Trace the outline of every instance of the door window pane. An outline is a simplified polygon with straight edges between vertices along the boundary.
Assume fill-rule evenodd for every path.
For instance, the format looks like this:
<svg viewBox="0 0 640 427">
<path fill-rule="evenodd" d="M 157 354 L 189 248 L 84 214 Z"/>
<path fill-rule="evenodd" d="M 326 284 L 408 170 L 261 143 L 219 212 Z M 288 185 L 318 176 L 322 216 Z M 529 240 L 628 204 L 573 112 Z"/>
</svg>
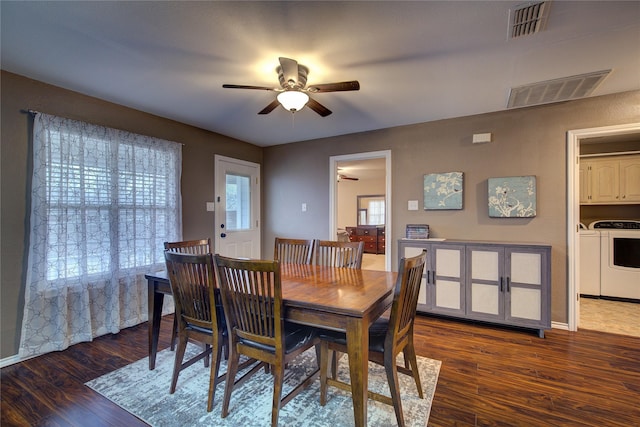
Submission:
<svg viewBox="0 0 640 427">
<path fill-rule="evenodd" d="M 250 229 L 251 214 L 251 194 L 250 177 L 231 174 L 226 174 L 226 228 L 229 230 L 246 230 Z"/>
</svg>

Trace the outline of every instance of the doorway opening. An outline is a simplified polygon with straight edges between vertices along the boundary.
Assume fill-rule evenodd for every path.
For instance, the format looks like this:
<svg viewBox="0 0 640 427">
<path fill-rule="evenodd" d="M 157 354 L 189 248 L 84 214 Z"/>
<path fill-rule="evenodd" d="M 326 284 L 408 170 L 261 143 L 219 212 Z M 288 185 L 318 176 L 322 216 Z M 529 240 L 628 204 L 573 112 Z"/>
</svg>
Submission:
<svg viewBox="0 0 640 427">
<path fill-rule="evenodd" d="M 379 228 L 383 227 L 384 239 L 384 267 L 385 271 L 391 271 L 391 244 L 392 240 L 391 231 L 391 150 L 359 153 L 330 157 L 330 240 L 338 240 L 346 237 L 346 227 L 356 227 L 360 225 Z M 382 258 L 377 250 L 370 250 L 366 256 L 378 258 Z M 371 206 L 357 206 L 370 200 Z"/>
<path fill-rule="evenodd" d="M 580 225 L 581 221 L 580 186 L 581 179 L 580 172 L 580 162 L 581 146 L 589 142 L 595 142 L 605 145 L 625 139 L 634 139 L 640 142 L 640 122 L 631 124 L 574 130 L 567 132 L 567 174 L 568 178 L 567 197 L 567 226 L 568 234 L 567 238 L 568 250 L 568 328 L 572 332 L 578 329 L 580 322 Z"/>
</svg>

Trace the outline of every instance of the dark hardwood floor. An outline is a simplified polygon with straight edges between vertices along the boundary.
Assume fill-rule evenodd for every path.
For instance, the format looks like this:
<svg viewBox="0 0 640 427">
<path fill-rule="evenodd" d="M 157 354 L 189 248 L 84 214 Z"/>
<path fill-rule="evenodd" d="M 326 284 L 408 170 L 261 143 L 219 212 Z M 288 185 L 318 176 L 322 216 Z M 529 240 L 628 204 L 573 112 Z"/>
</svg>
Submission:
<svg viewBox="0 0 640 427">
<path fill-rule="evenodd" d="M 560 330 L 549 330 L 543 340 L 531 332 L 418 316 L 415 337 L 418 354 L 443 361 L 428 426 L 640 426 L 640 338 L 587 331 L 574 333 Z M 64 351 L 49 354 L 1 369 L 1 399 L 0 424 L 4 426 L 140 426 L 147 425 L 86 387 L 85 382 L 147 356 L 147 324 L 123 330 L 120 334 L 101 337 L 92 342 L 75 345 Z M 169 347 L 171 316 L 162 319 L 160 348 Z"/>
</svg>

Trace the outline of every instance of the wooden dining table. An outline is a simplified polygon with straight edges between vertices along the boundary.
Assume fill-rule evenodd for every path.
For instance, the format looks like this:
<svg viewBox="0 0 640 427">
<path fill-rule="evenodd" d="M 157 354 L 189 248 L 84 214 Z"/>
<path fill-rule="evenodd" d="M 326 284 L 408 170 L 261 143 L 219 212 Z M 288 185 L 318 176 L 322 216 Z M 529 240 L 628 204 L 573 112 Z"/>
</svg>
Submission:
<svg viewBox="0 0 640 427">
<path fill-rule="evenodd" d="M 367 422 L 369 326 L 389 308 L 393 299 L 393 294 L 397 273 L 393 272 L 339 268 L 311 265 L 281 264 L 282 289 L 286 320 L 307 325 L 346 332 L 355 425 L 365 427 Z M 157 350 L 160 321 L 164 296 L 172 293 L 166 274 L 147 274 L 149 294 L 149 369 L 154 369 Z"/>
</svg>

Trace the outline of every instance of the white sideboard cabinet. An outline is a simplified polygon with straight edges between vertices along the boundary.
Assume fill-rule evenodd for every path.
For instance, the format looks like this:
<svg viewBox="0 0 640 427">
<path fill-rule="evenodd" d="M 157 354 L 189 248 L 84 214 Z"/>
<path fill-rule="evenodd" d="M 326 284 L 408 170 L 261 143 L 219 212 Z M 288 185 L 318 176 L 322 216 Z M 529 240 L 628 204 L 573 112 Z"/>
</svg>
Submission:
<svg viewBox="0 0 640 427">
<path fill-rule="evenodd" d="M 536 329 L 540 337 L 544 337 L 544 330 L 550 328 L 550 263 L 551 247 L 547 245 L 486 242 L 417 240 L 401 239 L 398 244 L 399 257 L 411 257 L 427 249 L 427 258 L 418 305 L 418 312 L 449 316 L 499 324 Z"/>
</svg>

